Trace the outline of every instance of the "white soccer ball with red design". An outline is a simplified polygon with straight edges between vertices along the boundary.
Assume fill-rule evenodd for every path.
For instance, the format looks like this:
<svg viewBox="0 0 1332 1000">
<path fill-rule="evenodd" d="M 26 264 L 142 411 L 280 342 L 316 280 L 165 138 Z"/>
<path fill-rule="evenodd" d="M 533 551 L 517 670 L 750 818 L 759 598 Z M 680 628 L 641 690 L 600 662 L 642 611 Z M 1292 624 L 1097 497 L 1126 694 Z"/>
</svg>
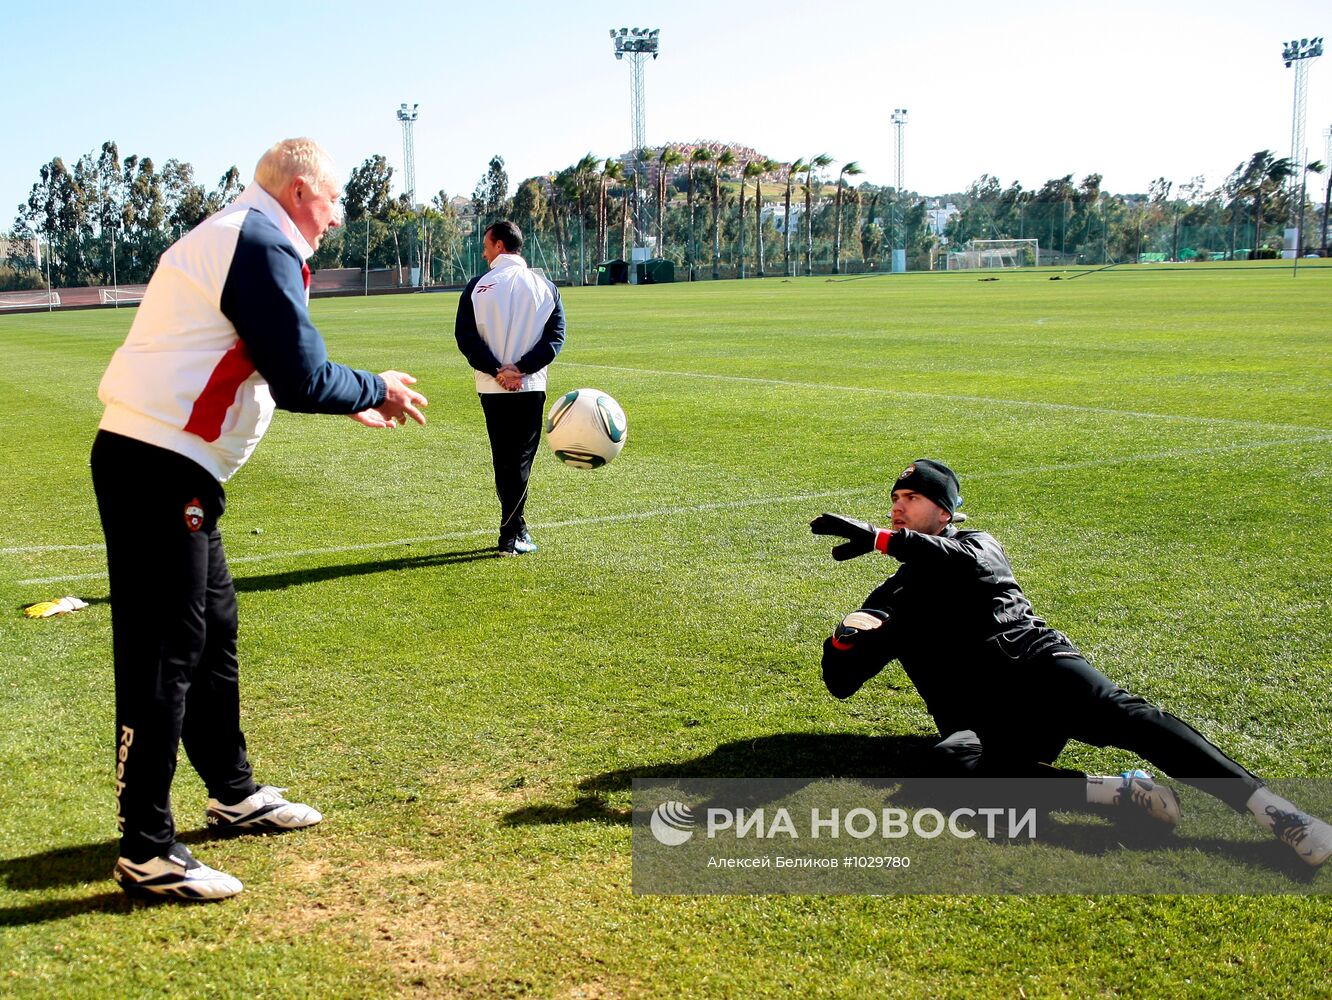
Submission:
<svg viewBox="0 0 1332 1000">
<path fill-rule="evenodd" d="M 627 435 L 627 421 L 623 410 L 613 397 L 597 388 L 581 388 L 566 393 L 557 398 L 549 410 L 545 425 L 549 446 L 560 461 L 575 468 L 586 469 L 598 468 L 612 461 L 622 451 Z"/>
</svg>

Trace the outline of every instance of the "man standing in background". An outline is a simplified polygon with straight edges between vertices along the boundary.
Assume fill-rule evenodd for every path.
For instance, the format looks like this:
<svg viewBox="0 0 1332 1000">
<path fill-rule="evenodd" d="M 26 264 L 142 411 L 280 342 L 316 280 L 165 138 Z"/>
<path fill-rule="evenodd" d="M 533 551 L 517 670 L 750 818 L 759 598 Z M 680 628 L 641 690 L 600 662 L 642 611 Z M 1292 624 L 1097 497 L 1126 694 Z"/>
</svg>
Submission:
<svg viewBox="0 0 1332 1000">
<path fill-rule="evenodd" d="M 523 236 L 518 226 L 506 220 L 494 223 L 484 232 L 482 252 L 490 271 L 472 280 L 461 293 L 455 325 L 455 335 L 459 348 L 473 368 L 491 446 L 495 483 L 501 509 L 497 550 L 501 556 L 517 556 L 537 551 L 524 519 L 531 465 L 540 440 L 548 367 L 561 350 L 565 337 L 565 320 L 559 292 L 550 281 L 532 271 L 521 256 Z"/>
</svg>

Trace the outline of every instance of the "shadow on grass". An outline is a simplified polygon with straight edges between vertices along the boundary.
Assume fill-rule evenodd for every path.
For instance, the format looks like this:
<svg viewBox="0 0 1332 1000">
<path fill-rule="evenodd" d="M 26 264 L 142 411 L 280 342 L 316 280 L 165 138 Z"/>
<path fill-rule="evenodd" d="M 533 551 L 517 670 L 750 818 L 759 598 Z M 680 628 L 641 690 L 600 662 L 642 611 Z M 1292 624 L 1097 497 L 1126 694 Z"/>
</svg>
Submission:
<svg viewBox="0 0 1332 1000">
<path fill-rule="evenodd" d="M 799 777 L 811 781 L 830 778 L 882 778 L 896 774 L 922 774 L 933 768 L 929 749 L 938 742 L 938 737 L 914 736 L 876 736 L 830 733 L 784 733 L 723 744 L 702 757 L 601 773 L 578 782 L 578 793 L 572 805 L 537 804 L 512 811 L 503 818 L 506 825 L 537 825 L 596 821 L 627 824 L 631 821 L 631 810 L 612 807 L 603 796 L 631 789 L 633 779 L 702 778 L 737 778 L 762 779 Z"/>
<path fill-rule="evenodd" d="M 930 780 L 938 766 L 931 751 L 938 737 L 786 733 L 722 744 L 706 755 L 682 760 L 605 772 L 578 781 L 573 803 L 539 803 L 511 811 L 501 819 L 505 826 L 551 825 L 581 823 L 631 824 L 632 808 L 612 805 L 607 796 L 631 790 L 633 779 L 753 779 L 753 792 L 729 791 L 727 804 L 755 808 L 791 794 L 791 779 L 809 783 L 830 779 L 861 781 L 890 789 L 894 806 L 950 808 L 985 800 L 976 792 L 986 786 L 983 778 L 971 783 Z M 1144 851 L 1187 850 L 1222 858 L 1256 869 L 1280 873 L 1294 883 L 1309 884 L 1319 875 L 1276 840 L 1256 834 L 1254 840 L 1205 835 L 1185 836 L 1135 814 L 1112 816 L 1066 806 L 1041 807 L 1039 845 L 1097 858 L 1127 849 Z M 1202 813 L 1229 810 L 1192 789 L 1188 800 Z M 787 779 L 780 791 L 763 779 Z M 1011 842 L 1018 848 L 1032 843 L 1024 838 Z M 1214 815 L 1201 824 L 1216 830 Z"/>
<path fill-rule="evenodd" d="M 268 574 L 234 578 L 236 592 L 257 592 L 277 590 L 335 579 L 459 564 L 474 561 L 500 558 L 495 548 L 492 546 L 478 549 L 358 563 L 325 566 Z M 110 596 L 84 597 L 89 605 L 111 604 Z M 14 607 L 20 613 L 29 605 L 20 603 Z"/>
<path fill-rule="evenodd" d="M 119 849 L 119 839 L 108 839 L 98 842 L 55 849 L 25 856 L 0 860 L 0 882 L 9 890 L 27 892 L 61 889 L 101 882 L 114 885 L 112 875 Z M 113 891 L 62 899 L 47 899 L 20 906 L 0 907 L 0 927 L 42 923 L 94 912 L 125 913 L 137 908 L 182 902 L 178 900 L 132 899 L 117 887 Z M 209 830 L 200 829 L 178 833 L 177 840 L 189 845 L 215 839 Z"/>
<path fill-rule="evenodd" d="M 234 582 L 237 592 L 271 591 L 334 579 L 451 565 L 481 560 L 500 558 L 495 548 L 491 546 L 486 548 L 347 564 L 314 567 L 307 569 L 236 578 Z"/>
</svg>

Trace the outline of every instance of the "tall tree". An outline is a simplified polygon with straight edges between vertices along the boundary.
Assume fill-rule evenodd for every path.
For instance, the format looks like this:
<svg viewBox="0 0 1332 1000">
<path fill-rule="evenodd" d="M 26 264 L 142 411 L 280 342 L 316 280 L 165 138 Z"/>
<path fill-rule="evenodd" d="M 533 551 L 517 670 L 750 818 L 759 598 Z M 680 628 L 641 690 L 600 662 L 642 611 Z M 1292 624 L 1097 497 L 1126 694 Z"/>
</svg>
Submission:
<svg viewBox="0 0 1332 1000">
<path fill-rule="evenodd" d="M 587 205 L 590 189 L 597 181 L 597 170 L 600 160 L 589 151 L 572 167 L 572 200 L 577 209 L 579 230 L 579 274 L 578 285 L 586 284 L 586 257 L 585 248 Z"/>
<path fill-rule="evenodd" d="M 688 275 L 691 282 L 696 280 L 697 249 L 695 213 L 694 208 L 694 191 L 698 173 L 702 166 L 712 160 L 712 152 L 705 146 L 698 146 L 690 152 L 688 159 L 687 190 L 688 239 L 687 256 Z"/>
<path fill-rule="evenodd" d="M 813 219 L 812 202 L 815 180 L 815 172 L 824 168 L 833 162 L 832 158 L 826 153 L 811 158 L 805 165 L 805 182 L 802 188 L 805 200 L 806 262 L 806 276 L 812 275 L 813 239 Z"/>
<path fill-rule="evenodd" d="M 672 189 L 668 183 L 671 171 L 678 165 L 684 162 L 684 156 L 677 148 L 666 146 L 661 149 L 657 162 L 657 233 L 658 239 L 657 256 L 662 258 L 665 254 L 665 214 L 669 193 Z"/>
<path fill-rule="evenodd" d="M 833 260 L 833 274 L 840 273 L 841 227 L 841 210 L 845 177 L 858 175 L 863 172 L 856 161 L 845 163 L 839 172 L 835 194 L 833 219 L 834 225 Z"/>
<path fill-rule="evenodd" d="M 755 174 L 755 201 L 754 205 L 756 266 L 757 275 L 760 279 L 765 276 L 765 267 L 762 222 L 763 224 L 761 185 L 763 175 L 777 169 L 781 165 L 772 159 L 764 158 L 756 162 L 758 169 Z"/>
<path fill-rule="evenodd" d="M 721 241 L 720 211 L 722 196 L 721 178 L 736 162 L 735 154 L 729 149 L 723 149 L 715 158 L 712 173 L 712 212 L 713 234 L 713 270 L 712 274 L 714 281 L 720 277 Z"/>
<path fill-rule="evenodd" d="M 623 163 L 617 158 L 608 158 L 604 162 L 598 179 L 599 183 L 597 221 L 598 229 L 597 243 L 599 258 L 603 262 L 609 259 L 609 244 L 610 214 L 609 191 L 611 182 L 623 179 Z"/>
<path fill-rule="evenodd" d="M 638 176 L 636 172 L 631 172 L 628 176 L 629 183 L 625 183 L 622 199 L 622 246 L 621 259 L 629 262 L 631 255 L 631 246 L 633 238 L 634 226 L 632 215 L 632 207 L 637 201 Z"/>
<path fill-rule="evenodd" d="M 548 207 L 541 178 L 529 177 L 520 183 L 511 201 L 510 215 L 514 222 L 525 232 L 535 237 L 544 226 L 548 215 Z"/>
<path fill-rule="evenodd" d="M 386 215 L 391 198 L 393 169 L 383 155 L 377 154 L 368 158 L 358 167 L 353 169 L 343 191 L 343 205 L 346 220 L 354 222 L 368 216 L 382 220 Z"/>
<path fill-rule="evenodd" d="M 787 166 L 786 177 L 783 228 L 783 243 L 784 271 L 786 278 L 794 275 L 791 263 L 791 201 L 795 177 L 806 169 L 806 165 L 802 157 Z"/>
<path fill-rule="evenodd" d="M 763 159 L 745 161 L 740 172 L 741 180 L 739 200 L 737 271 L 737 277 L 741 279 L 746 278 L 745 269 L 746 257 L 745 234 L 746 186 L 749 177 L 756 177 L 761 176 Z"/>
<path fill-rule="evenodd" d="M 477 184 L 473 194 L 473 207 L 477 215 L 486 226 L 504 217 L 508 209 L 508 179 L 503 158 L 497 154 L 489 162 L 486 172 Z"/>
<path fill-rule="evenodd" d="M 1227 182 L 1237 198 L 1251 198 L 1253 206 L 1252 214 L 1255 230 L 1254 249 L 1263 248 L 1263 217 L 1265 204 L 1268 199 L 1276 200 L 1280 195 L 1287 181 L 1295 172 L 1295 166 L 1289 158 L 1279 158 L 1270 150 L 1262 150 L 1253 154 L 1248 161 L 1237 166 Z"/>
</svg>

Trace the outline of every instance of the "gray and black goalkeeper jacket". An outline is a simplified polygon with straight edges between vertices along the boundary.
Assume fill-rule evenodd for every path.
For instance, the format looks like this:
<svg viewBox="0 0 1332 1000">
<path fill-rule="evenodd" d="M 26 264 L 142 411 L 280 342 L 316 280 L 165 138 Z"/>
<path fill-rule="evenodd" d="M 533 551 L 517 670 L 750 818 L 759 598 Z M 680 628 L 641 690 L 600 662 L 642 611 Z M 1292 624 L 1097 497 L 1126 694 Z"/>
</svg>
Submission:
<svg viewBox="0 0 1332 1000">
<path fill-rule="evenodd" d="M 1001 684 L 1020 683 L 1023 667 L 1044 655 L 1081 655 L 1068 638 L 1039 618 L 1016 580 L 1006 555 L 995 537 L 983 531 L 949 528 L 935 536 L 904 529 L 892 532 L 887 554 L 903 563 L 896 573 L 867 596 L 863 606 L 889 613 L 889 621 L 880 637 L 850 650 L 839 650 L 829 640 L 824 643 L 823 673 L 831 693 L 846 698 L 893 659 L 899 660 L 943 734 L 972 728 Z"/>
</svg>

